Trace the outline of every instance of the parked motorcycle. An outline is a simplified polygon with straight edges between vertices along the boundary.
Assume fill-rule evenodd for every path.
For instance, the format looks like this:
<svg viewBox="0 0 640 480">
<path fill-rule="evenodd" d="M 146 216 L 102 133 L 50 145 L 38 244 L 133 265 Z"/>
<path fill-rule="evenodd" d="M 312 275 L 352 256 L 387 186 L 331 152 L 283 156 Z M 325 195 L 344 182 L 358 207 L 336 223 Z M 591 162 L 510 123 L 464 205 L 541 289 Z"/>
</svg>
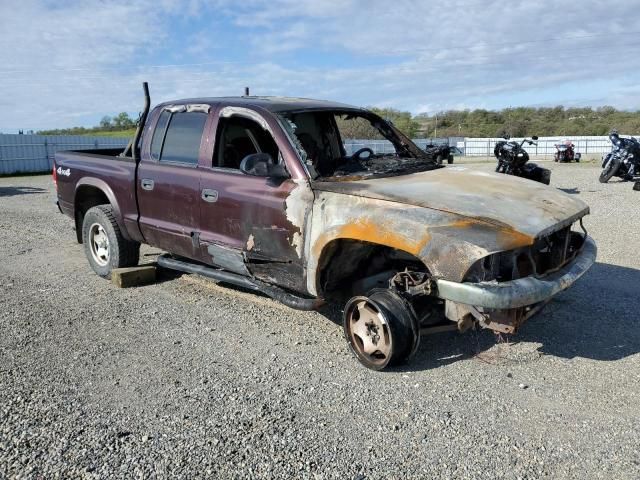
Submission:
<svg viewBox="0 0 640 480">
<path fill-rule="evenodd" d="M 438 164 L 443 164 L 444 160 L 446 160 L 448 164 L 452 164 L 454 161 L 453 153 L 451 151 L 451 147 L 447 144 L 435 144 L 431 143 L 426 145 L 424 149 L 428 156 Z"/>
<path fill-rule="evenodd" d="M 549 185 L 551 175 L 551 171 L 545 168 L 540 167 L 534 163 L 528 163 L 529 159 L 528 153 L 524 150 L 523 145 L 526 143 L 530 145 L 536 145 L 535 141 L 539 137 L 533 136 L 530 140 L 525 138 L 519 143 L 516 141 L 509 141 L 509 137 L 505 136 L 505 141 L 501 141 L 497 142 L 494 148 L 494 154 L 498 162 L 496 172 L 525 178 L 543 183 Z"/>
<path fill-rule="evenodd" d="M 570 162 L 574 161 L 579 162 L 581 158 L 581 154 L 575 152 L 575 148 L 574 144 L 570 141 L 566 141 L 560 144 L 555 144 L 556 151 L 554 157 L 554 162 Z"/>
<path fill-rule="evenodd" d="M 599 177 L 600 183 L 607 183 L 614 175 L 624 180 L 633 180 L 635 175 L 640 174 L 640 142 L 634 138 L 621 138 L 616 130 L 612 130 L 609 136 L 610 141 L 612 142 L 612 151 L 602 156 L 602 171 Z"/>
</svg>

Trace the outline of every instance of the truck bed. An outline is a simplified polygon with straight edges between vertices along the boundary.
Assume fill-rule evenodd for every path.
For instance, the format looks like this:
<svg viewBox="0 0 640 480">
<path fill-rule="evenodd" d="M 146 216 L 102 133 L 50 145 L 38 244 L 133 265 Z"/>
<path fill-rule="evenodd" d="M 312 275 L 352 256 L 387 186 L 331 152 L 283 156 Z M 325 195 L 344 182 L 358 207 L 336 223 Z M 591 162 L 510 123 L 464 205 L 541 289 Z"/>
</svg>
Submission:
<svg viewBox="0 0 640 480">
<path fill-rule="evenodd" d="M 127 227 L 132 226 L 136 229 L 137 213 L 135 194 L 135 183 L 136 165 L 131 157 L 119 157 L 125 149 L 119 148 L 109 148 L 92 150 L 73 150 L 56 152 L 54 160 L 54 167 L 57 176 L 58 204 L 61 211 L 74 219 L 76 197 L 79 191 L 95 190 L 97 195 L 99 191 L 106 195 L 105 203 L 110 203 L 115 209 L 120 225 L 128 237 Z"/>
</svg>

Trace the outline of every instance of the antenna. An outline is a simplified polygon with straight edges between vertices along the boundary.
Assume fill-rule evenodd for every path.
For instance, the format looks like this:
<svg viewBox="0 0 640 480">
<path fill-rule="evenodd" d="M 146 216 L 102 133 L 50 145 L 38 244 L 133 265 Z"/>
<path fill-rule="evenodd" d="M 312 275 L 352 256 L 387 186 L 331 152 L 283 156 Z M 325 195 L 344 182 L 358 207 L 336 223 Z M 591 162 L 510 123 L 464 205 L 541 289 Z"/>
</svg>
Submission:
<svg viewBox="0 0 640 480">
<path fill-rule="evenodd" d="M 250 95 L 249 91 L 249 87 L 245 87 L 244 92 L 244 96 L 248 96 Z"/>
</svg>

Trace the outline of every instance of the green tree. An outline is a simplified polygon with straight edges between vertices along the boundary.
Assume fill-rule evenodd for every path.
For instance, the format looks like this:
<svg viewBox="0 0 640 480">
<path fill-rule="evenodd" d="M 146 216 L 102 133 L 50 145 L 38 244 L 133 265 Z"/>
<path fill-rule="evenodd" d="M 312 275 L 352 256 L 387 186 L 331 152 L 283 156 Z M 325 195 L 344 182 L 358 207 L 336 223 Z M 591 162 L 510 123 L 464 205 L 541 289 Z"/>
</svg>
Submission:
<svg viewBox="0 0 640 480">
<path fill-rule="evenodd" d="M 112 120 L 110 116 L 103 116 L 101 120 L 100 121 L 99 126 L 104 129 L 107 130 L 112 127 Z"/>
<path fill-rule="evenodd" d="M 372 107 L 369 109 L 381 117 L 392 122 L 394 126 L 410 138 L 414 138 L 418 132 L 420 125 L 418 121 L 413 118 L 410 112 L 397 110 L 392 108 L 380 108 Z"/>
<path fill-rule="evenodd" d="M 117 116 L 113 118 L 113 127 L 116 129 L 126 129 L 134 127 L 135 123 L 129 116 L 126 112 L 120 112 Z"/>
</svg>

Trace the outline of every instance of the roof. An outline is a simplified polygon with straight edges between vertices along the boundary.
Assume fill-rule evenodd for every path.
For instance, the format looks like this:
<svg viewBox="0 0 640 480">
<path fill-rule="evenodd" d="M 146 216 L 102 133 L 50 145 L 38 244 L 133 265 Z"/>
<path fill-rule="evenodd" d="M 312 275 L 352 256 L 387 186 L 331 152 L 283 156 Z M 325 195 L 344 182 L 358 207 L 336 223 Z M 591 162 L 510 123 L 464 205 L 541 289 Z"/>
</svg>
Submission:
<svg viewBox="0 0 640 480">
<path fill-rule="evenodd" d="M 223 103 L 230 106 L 259 107 L 272 112 L 278 112 L 308 110 L 321 110 L 325 109 L 336 110 L 362 110 L 358 107 L 342 103 L 323 100 L 317 100 L 304 98 L 265 96 L 243 96 L 241 97 L 211 97 L 184 99 L 166 102 L 161 105 L 170 104 L 216 104 Z"/>
</svg>

